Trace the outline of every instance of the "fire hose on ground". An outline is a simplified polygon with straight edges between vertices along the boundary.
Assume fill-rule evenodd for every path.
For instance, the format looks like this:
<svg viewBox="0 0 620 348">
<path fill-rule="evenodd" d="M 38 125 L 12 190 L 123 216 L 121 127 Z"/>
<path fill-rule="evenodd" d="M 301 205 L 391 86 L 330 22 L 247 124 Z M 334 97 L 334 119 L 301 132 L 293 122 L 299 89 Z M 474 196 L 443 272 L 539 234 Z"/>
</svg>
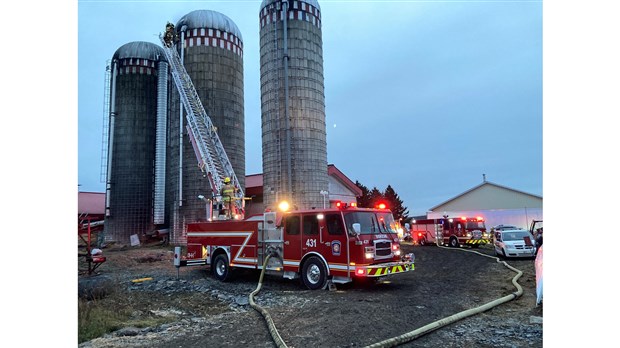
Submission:
<svg viewBox="0 0 620 348">
<path fill-rule="evenodd" d="M 498 258 L 475 251 L 460 249 L 456 249 L 462 251 L 475 253 L 487 257 L 495 259 L 511 270 L 518 274 L 511 280 L 513 284 L 517 289 L 517 291 L 478 307 L 466 310 L 433 322 L 422 327 L 399 336 L 375 343 L 365 348 L 376 348 L 393 347 L 416 339 L 426 334 L 465 318 L 481 313 L 500 305 L 518 298 L 523 294 L 523 290 L 517 281 L 522 276 L 523 272 L 511 266 Z M 249 296 L 249 304 L 264 317 L 268 325 L 269 331 L 278 348 L 288 348 L 279 334 L 271 317 L 267 311 L 255 303 L 253 298 L 261 289 L 266 266 L 271 254 L 265 258 L 262 271 L 260 275 L 258 287 Z"/>
<path fill-rule="evenodd" d="M 462 251 L 475 253 L 486 257 L 493 258 L 508 268 L 517 273 L 517 274 L 512 280 L 513 285 L 517 288 L 517 291 L 511 294 L 487 303 L 481 306 L 463 311 L 431 323 L 412 331 L 390 339 L 375 343 L 365 348 L 392 347 L 414 340 L 423 335 L 460 320 L 483 312 L 507 302 L 519 298 L 523 293 L 522 287 L 518 284 L 517 280 L 522 276 L 523 272 L 509 265 L 504 261 L 502 261 L 497 257 L 490 256 L 476 251 L 457 249 Z"/>
<path fill-rule="evenodd" d="M 286 348 L 287 346 L 279 334 L 275 325 L 269 313 L 263 308 L 257 305 L 254 301 L 254 295 L 258 294 L 262 286 L 264 275 L 268 261 L 272 254 L 268 254 L 264 261 L 257 288 L 249 295 L 249 302 L 252 308 L 258 311 L 264 318 L 267 322 L 270 334 L 272 337 L 278 348 Z"/>
</svg>

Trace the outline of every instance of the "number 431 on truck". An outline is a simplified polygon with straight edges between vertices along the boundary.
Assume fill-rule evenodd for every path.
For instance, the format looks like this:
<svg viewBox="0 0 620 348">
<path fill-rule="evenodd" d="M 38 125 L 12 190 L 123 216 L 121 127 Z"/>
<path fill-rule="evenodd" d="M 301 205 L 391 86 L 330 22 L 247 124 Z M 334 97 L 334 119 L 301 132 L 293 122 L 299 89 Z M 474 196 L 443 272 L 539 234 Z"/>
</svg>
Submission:
<svg viewBox="0 0 620 348">
<path fill-rule="evenodd" d="M 263 269 L 264 260 L 271 255 L 264 270 L 266 274 L 278 275 L 290 279 L 301 279 L 304 285 L 311 290 L 324 288 L 329 280 L 334 283 L 348 283 L 357 278 L 375 278 L 389 276 L 414 270 L 414 253 L 401 254 L 397 226 L 389 209 L 357 208 L 353 205 L 339 204 L 339 208 L 318 209 L 284 212 L 267 212 L 241 220 L 227 220 L 187 224 L 187 251 L 183 257 L 178 246 L 173 264 L 177 267 L 199 265 L 208 265 L 216 278 L 222 281 L 228 281 L 236 268 Z"/>
</svg>

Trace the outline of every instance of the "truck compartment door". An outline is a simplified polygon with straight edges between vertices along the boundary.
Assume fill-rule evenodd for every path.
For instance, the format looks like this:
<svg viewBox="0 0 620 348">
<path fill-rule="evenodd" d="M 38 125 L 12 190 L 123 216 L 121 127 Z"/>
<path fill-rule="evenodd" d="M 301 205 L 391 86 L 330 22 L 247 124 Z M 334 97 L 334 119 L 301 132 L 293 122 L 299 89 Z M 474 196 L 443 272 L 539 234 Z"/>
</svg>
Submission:
<svg viewBox="0 0 620 348">
<path fill-rule="evenodd" d="M 299 269 L 302 252 L 301 219 L 301 215 L 289 215 L 284 218 L 283 224 L 284 228 L 283 239 L 283 249 L 284 267 L 285 271 L 293 271 L 297 272 Z"/>
</svg>

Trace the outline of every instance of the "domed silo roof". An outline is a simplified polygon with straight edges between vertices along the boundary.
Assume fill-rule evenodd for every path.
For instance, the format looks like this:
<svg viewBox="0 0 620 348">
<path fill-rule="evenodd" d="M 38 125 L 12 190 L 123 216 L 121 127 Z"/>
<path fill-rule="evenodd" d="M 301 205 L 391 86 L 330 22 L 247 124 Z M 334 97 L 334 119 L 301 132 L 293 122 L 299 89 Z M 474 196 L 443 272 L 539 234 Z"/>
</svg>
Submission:
<svg viewBox="0 0 620 348">
<path fill-rule="evenodd" d="M 320 10 L 320 6 L 317 0 L 299 0 L 300 2 L 304 2 L 313 6 L 319 10 Z M 263 0 L 260 7 L 261 11 L 265 6 L 280 0 Z M 293 4 L 289 4 L 289 7 L 293 6 L 291 5 Z M 289 2 L 292 3 L 292 1 Z"/>
<path fill-rule="evenodd" d="M 149 42 L 139 41 L 135 41 L 126 44 L 117 49 L 113 56 L 113 59 L 120 59 L 131 58 L 146 59 L 156 61 L 165 61 L 165 56 L 162 48 L 155 44 Z"/>
<path fill-rule="evenodd" d="M 180 19 L 177 24 L 176 27 L 178 31 L 184 31 L 199 28 L 209 28 L 216 29 L 230 33 L 243 40 L 240 30 L 234 22 L 227 16 L 221 13 L 209 10 L 196 10 L 187 14 Z"/>
</svg>

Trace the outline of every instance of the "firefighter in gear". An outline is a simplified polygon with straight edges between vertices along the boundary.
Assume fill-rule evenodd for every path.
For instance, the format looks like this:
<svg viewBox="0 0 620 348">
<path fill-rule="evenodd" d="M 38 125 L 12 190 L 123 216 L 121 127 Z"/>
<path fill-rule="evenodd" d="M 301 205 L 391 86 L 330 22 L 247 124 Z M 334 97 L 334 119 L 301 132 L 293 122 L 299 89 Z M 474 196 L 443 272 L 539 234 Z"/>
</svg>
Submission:
<svg viewBox="0 0 620 348">
<path fill-rule="evenodd" d="M 228 219 L 232 218 L 232 205 L 235 197 L 234 196 L 235 189 L 233 185 L 230 184 L 231 180 L 228 176 L 224 180 L 224 186 L 221 187 L 220 193 L 225 213 Z"/>
<path fill-rule="evenodd" d="M 167 46 L 169 47 L 174 43 L 176 36 L 176 35 L 173 23 L 168 22 L 166 25 L 166 30 L 164 36 L 164 40 Z"/>
</svg>

